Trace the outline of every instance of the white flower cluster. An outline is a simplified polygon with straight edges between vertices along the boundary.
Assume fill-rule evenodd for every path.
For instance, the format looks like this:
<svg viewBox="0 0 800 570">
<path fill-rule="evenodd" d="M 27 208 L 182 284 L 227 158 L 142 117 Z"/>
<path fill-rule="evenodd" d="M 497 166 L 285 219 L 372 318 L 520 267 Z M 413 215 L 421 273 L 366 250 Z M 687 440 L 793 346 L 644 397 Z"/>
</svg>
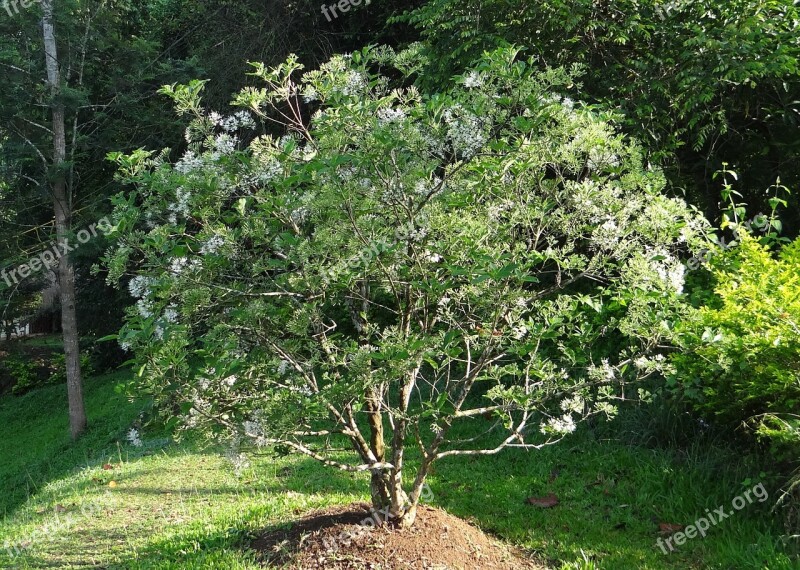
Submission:
<svg viewBox="0 0 800 570">
<path fill-rule="evenodd" d="M 244 433 L 244 436 L 252 440 L 257 447 L 262 448 L 268 445 L 268 439 L 263 416 L 263 412 L 256 412 L 253 416 L 251 420 L 247 420 L 242 423 L 242 429 Z"/>
<path fill-rule="evenodd" d="M 528 334 L 529 330 L 525 325 L 518 325 L 512 328 L 512 337 L 516 340 L 521 340 L 525 338 Z"/>
<path fill-rule="evenodd" d="M 272 156 L 262 158 L 254 170 L 244 181 L 247 184 L 259 186 L 265 186 L 281 176 L 283 172 L 283 167 L 280 161 Z"/>
<path fill-rule="evenodd" d="M 204 165 L 202 158 L 195 154 L 193 151 L 189 150 L 183 155 L 175 165 L 175 170 L 183 174 L 187 174 L 201 169 Z"/>
<path fill-rule="evenodd" d="M 231 116 L 225 117 L 216 112 L 209 113 L 209 119 L 215 127 L 219 127 L 223 130 L 231 134 L 241 128 L 246 128 L 251 129 L 256 127 L 256 122 L 247 110 L 241 110 Z"/>
<path fill-rule="evenodd" d="M 481 87 L 484 83 L 483 79 L 479 73 L 475 71 L 471 71 L 464 80 L 463 86 L 469 89 Z"/>
<path fill-rule="evenodd" d="M 206 240 L 200 250 L 200 255 L 205 255 L 216 254 L 219 250 L 219 249 L 225 245 L 225 238 L 219 235 L 215 235 Z"/>
<path fill-rule="evenodd" d="M 141 440 L 139 432 L 135 428 L 131 428 L 128 433 L 126 439 L 132 446 L 137 447 L 143 447 L 143 441 Z"/>
<path fill-rule="evenodd" d="M 135 276 L 130 280 L 128 287 L 131 296 L 137 299 L 141 299 L 146 297 L 150 294 L 152 286 L 155 280 L 153 278 L 144 276 Z"/>
<path fill-rule="evenodd" d="M 136 307 L 138 312 L 142 318 L 147 319 L 153 317 L 153 312 L 152 305 L 148 300 L 142 299 L 136 303 Z"/>
<path fill-rule="evenodd" d="M 499 203 L 494 203 L 489 206 L 487 210 L 488 216 L 491 221 L 498 221 L 504 212 L 513 211 L 516 206 L 514 202 L 510 200 L 506 200 Z"/>
<path fill-rule="evenodd" d="M 177 258 L 173 258 L 169 265 L 170 272 L 179 277 L 186 269 L 192 270 L 196 269 L 201 266 L 201 261 L 198 259 L 190 259 L 186 257 L 181 257 Z"/>
<path fill-rule="evenodd" d="M 341 93 L 347 96 L 357 96 L 362 94 L 368 85 L 366 76 L 363 73 L 353 70 L 348 73 L 345 85 L 340 90 Z"/>
<path fill-rule="evenodd" d="M 249 460 L 245 454 L 239 452 L 236 448 L 236 446 L 232 446 L 225 454 L 225 458 L 231 463 L 237 476 L 241 476 L 242 472 L 249 468 L 251 464 Z"/>
<path fill-rule="evenodd" d="M 434 263 L 438 263 L 442 261 L 443 257 L 437 253 L 432 253 L 428 251 L 425 251 L 423 255 L 424 259 L 429 262 Z"/>
<path fill-rule="evenodd" d="M 170 305 L 164 312 L 163 317 L 164 320 L 169 323 L 177 323 L 178 319 L 178 313 L 177 309 L 174 305 Z"/>
<path fill-rule="evenodd" d="M 610 364 L 608 359 L 602 359 L 600 366 L 590 365 L 587 370 L 589 377 L 594 380 L 601 381 L 614 381 L 617 377 L 617 371 L 615 367 Z"/>
<path fill-rule="evenodd" d="M 602 374 L 605 379 L 610 381 L 616 379 L 616 370 L 610 364 L 608 359 L 602 359 L 601 364 L 601 370 Z"/>
<path fill-rule="evenodd" d="M 414 188 L 415 193 L 421 197 L 426 198 L 434 194 L 442 191 L 444 187 L 440 178 L 436 177 L 430 180 L 418 180 Z"/>
<path fill-rule="evenodd" d="M 211 155 L 212 160 L 216 161 L 225 156 L 232 154 L 237 148 L 239 141 L 238 137 L 225 133 L 217 136 L 214 142 L 214 149 Z"/>
<path fill-rule="evenodd" d="M 420 132 L 420 135 L 428 147 L 428 151 L 432 156 L 440 158 L 445 156 L 447 146 L 445 141 L 428 130 Z"/>
<path fill-rule="evenodd" d="M 377 114 L 380 125 L 385 125 L 389 124 L 403 121 L 406 117 L 405 111 L 401 109 L 395 109 L 390 108 L 386 109 L 380 109 Z"/>
<path fill-rule="evenodd" d="M 695 216 L 688 220 L 685 226 L 681 228 L 678 240 L 681 243 L 687 243 L 700 236 L 704 235 L 709 229 L 709 222 L 702 216 Z"/>
<path fill-rule="evenodd" d="M 406 196 L 404 182 L 393 179 L 389 182 L 389 186 L 382 194 L 382 201 L 391 204 L 399 203 L 405 200 Z"/>
<path fill-rule="evenodd" d="M 541 432 L 546 435 L 552 433 L 563 435 L 573 433 L 576 429 L 576 425 L 571 414 L 567 413 L 559 417 L 550 418 L 541 428 Z"/>
<path fill-rule="evenodd" d="M 308 217 L 310 210 L 306 207 L 302 206 L 290 212 L 290 217 L 293 223 L 299 225 L 304 223 Z"/>
<path fill-rule="evenodd" d="M 622 236 L 622 231 L 614 219 L 609 217 L 602 225 L 595 229 L 593 240 L 599 249 L 608 250 L 613 250 L 621 240 Z"/>
<path fill-rule="evenodd" d="M 577 394 L 572 397 L 564 400 L 561 403 L 561 409 L 566 412 L 572 412 L 580 414 L 584 413 L 585 405 L 585 401 L 583 397 Z"/>
<path fill-rule="evenodd" d="M 305 103 L 311 103 L 315 101 L 319 100 L 320 96 L 316 88 L 311 85 L 306 85 L 302 93 L 302 96 Z"/>
<path fill-rule="evenodd" d="M 455 153 L 463 158 L 472 158 L 486 144 L 487 138 L 483 128 L 483 123 L 480 118 L 464 111 L 459 105 L 451 109 L 446 110 L 443 115 L 444 120 L 448 128 L 447 134 Z"/>
<path fill-rule="evenodd" d="M 660 250 L 653 253 L 651 260 L 651 267 L 655 272 L 663 284 L 669 288 L 673 289 L 679 294 L 683 293 L 685 283 L 686 267 L 680 261 L 664 250 Z"/>
<path fill-rule="evenodd" d="M 422 226 L 421 228 L 408 230 L 408 237 L 410 240 L 418 242 L 423 240 L 428 234 L 428 230 Z"/>
<path fill-rule="evenodd" d="M 178 216 L 188 217 L 190 212 L 190 203 L 191 195 L 189 191 L 182 187 L 176 188 L 176 201 L 169 204 L 167 208 L 170 213 L 169 218 L 170 223 L 175 224 L 177 223 Z"/>
<path fill-rule="evenodd" d="M 648 372 L 657 371 L 661 370 L 666 359 L 663 354 L 657 354 L 651 360 L 644 356 L 640 356 L 634 360 L 634 365 L 637 370 Z"/>
</svg>

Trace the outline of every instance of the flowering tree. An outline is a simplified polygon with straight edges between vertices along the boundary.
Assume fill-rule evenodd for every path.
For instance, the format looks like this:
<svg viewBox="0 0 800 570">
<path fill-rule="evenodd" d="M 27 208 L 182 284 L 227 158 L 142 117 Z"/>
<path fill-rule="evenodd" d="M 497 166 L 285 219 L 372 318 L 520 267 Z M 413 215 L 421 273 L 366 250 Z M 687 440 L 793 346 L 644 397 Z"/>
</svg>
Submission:
<svg viewBox="0 0 800 570">
<path fill-rule="evenodd" d="M 217 438 L 302 453 L 336 469 L 370 473 L 373 505 L 399 525 L 413 525 L 421 490 L 434 462 L 452 456 L 495 454 L 509 447 L 534 448 L 556 442 L 589 415 L 613 415 L 615 400 L 631 396 L 628 382 L 658 372 L 657 347 L 676 315 L 684 277 L 677 253 L 698 244 L 706 223 L 680 201 L 662 196 L 663 176 L 643 167 L 639 151 L 592 111 L 556 95 L 571 83 L 562 71 L 536 72 L 509 49 L 490 54 L 449 93 L 425 95 L 413 87 L 393 88 L 392 80 L 374 70 L 389 68 L 395 82 L 415 68 L 414 54 L 369 49 L 333 60 L 299 79 L 300 66 L 292 59 L 275 69 L 255 66 L 265 88 L 244 90 L 235 101 L 243 110 L 226 118 L 201 107 L 202 81 L 163 89 L 192 120 L 186 134 L 190 149 L 173 165 L 166 152 L 117 155 L 121 178 L 136 189 L 115 199 L 118 246 L 106 257 L 112 280 L 126 280 L 137 303 L 119 337 L 124 348 L 134 351 L 143 384 L 182 426 Z M 255 118 L 287 129 L 283 138 L 249 135 Z M 481 426 L 483 437 L 459 440 L 462 422 Z M 343 443 L 355 453 L 356 462 L 341 451 Z"/>
</svg>

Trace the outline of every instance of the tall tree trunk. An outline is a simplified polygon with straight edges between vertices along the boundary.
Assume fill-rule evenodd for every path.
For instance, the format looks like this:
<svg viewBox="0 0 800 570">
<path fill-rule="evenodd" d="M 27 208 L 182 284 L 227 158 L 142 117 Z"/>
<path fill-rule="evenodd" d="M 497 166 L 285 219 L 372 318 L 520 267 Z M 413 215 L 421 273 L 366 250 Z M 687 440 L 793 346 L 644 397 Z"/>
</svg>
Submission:
<svg viewBox="0 0 800 570">
<path fill-rule="evenodd" d="M 87 424 L 81 379 L 79 340 L 77 323 L 74 267 L 69 257 L 69 237 L 72 209 L 71 197 L 67 192 L 64 168 L 66 156 L 65 108 L 60 99 L 60 74 L 53 13 L 53 0 L 42 0 L 43 14 L 43 34 L 48 85 L 50 89 L 54 151 L 53 160 L 53 195 L 58 248 L 62 255 L 59 264 L 59 281 L 68 394 L 70 426 L 72 438 L 76 440 L 85 429 Z"/>
</svg>

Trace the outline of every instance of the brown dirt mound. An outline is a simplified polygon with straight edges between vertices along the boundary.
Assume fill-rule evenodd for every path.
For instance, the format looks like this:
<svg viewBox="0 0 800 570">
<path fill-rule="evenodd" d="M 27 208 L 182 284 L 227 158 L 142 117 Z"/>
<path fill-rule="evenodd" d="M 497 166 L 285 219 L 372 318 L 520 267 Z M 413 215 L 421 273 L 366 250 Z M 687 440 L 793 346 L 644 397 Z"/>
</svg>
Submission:
<svg viewBox="0 0 800 570">
<path fill-rule="evenodd" d="M 370 507 L 364 503 L 313 512 L 287 530 L 270 532 L 253 543 L 252 548 L 262 554 L 267 563 L 294 570 L 473 570 L 477 569 L 502 570 L 540 569 L 544 567 L 511 548 L 496 541 L 468 523 L 441 510 L 421 506 L 415 524 L 411 529 L 396 529 L 388 526 L 374 527 L 364 523 L 370 516 Z"/>
</svg>

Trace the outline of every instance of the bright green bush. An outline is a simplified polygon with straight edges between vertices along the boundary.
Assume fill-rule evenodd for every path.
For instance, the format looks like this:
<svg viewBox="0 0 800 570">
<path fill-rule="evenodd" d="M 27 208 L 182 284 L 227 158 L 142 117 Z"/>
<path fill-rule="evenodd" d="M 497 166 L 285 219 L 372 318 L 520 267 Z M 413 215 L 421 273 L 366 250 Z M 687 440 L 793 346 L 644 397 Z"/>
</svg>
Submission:
<svg viewBox="0 0 800 570">
<path fill-rule="evenodd" d="M 39 381 L 39 368 L 37 364 L 17 354 L 8 354 L 0 364 L 0 372 L 5 371 L 15 382 L 12 389 L 12 393 L 17 394 L 21 394 L 36 386 Z"/>
<path fill-rule="evenodd" d="M 776 255 L 743 230 L 739 231 L 739 245 L 711 259 L 712 272 L 716 280 L 715 295 L 710 305 L 698 310 L 684 325 L 678 340 L 683 350 L 674 359 L 676 374 L 672 381 L 699 411 L 722 422 L 747 425 L 772 442 L 792 442 L 792 427 L 797 425 L 797 417 L 790 415 L 800 409 L 800 239 L 786 246 Z"/>
</svg>

